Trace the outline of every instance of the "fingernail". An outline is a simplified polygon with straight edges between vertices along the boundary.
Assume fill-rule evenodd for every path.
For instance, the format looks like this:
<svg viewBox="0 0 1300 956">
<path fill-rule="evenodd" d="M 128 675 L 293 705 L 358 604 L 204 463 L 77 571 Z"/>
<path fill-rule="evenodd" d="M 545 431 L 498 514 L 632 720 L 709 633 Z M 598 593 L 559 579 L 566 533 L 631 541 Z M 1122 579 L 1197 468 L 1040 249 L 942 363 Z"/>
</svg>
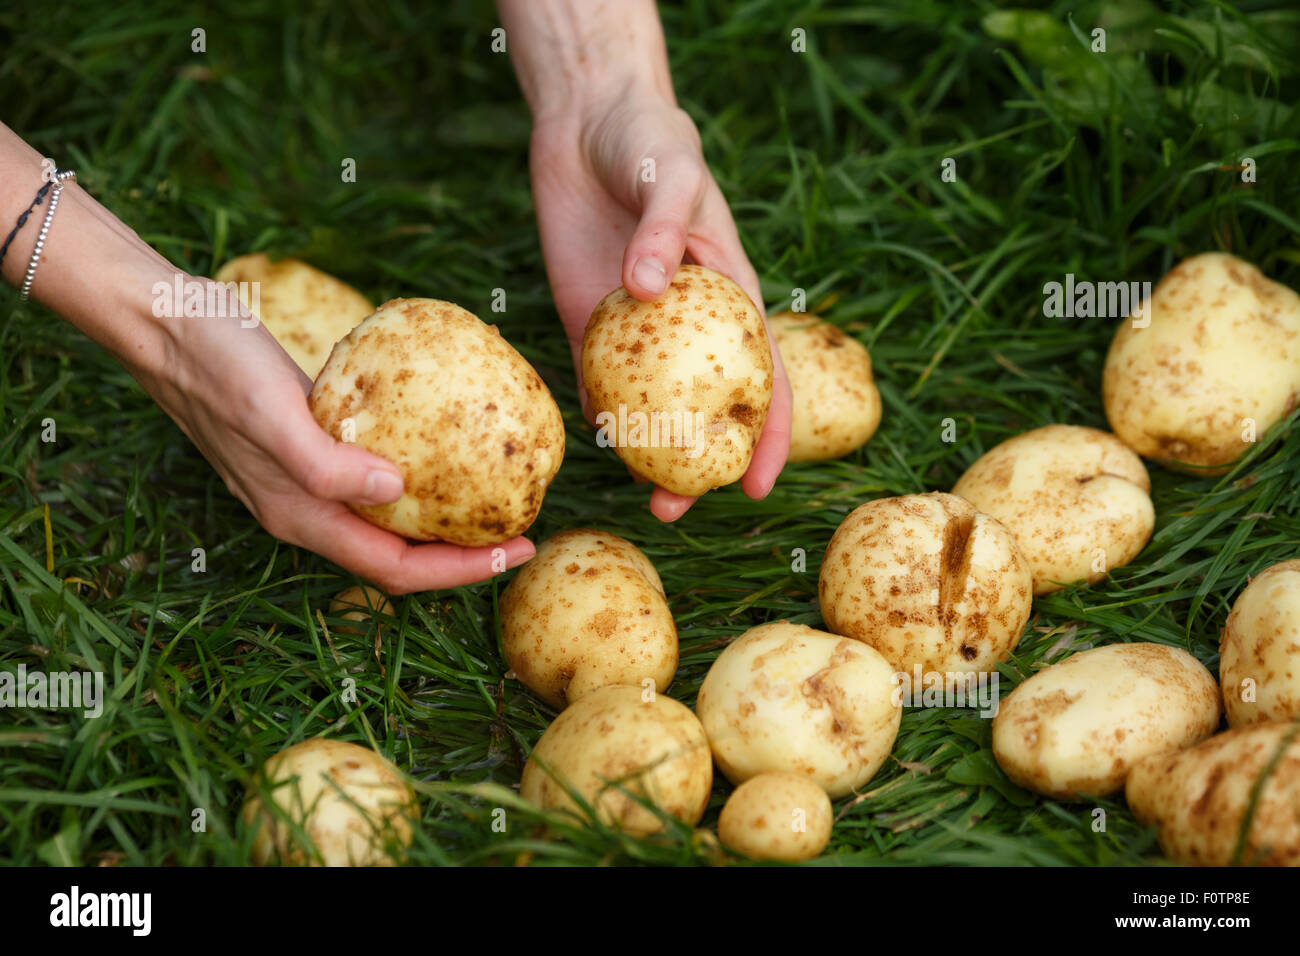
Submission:
<svg viewBox="0 0 1300 956">
<path fill-rule="evenodd" d="M 517 555 L 509 560 L 507 565 L 507 569 L 511 569 L 523 564 L 532 559 L 536 555 L 535 547 L 530 549 Z"/>
<path fill-rule="evenodd" d="M 379 469 L 373 469 L 367 475 L 363 492 L 364 503 L 373 504 L 389 503 L 399 498 L 403 492 L 403 481 L 399 476 L 390 471 Z"/>
<path fill-rule="evenodd" d="M 657 260 L 653 258 L 641 258 L 636 264 L 633 271 L 633 277 L 636 283 L 648 292 L 658 295 L 667 287 L 667 277 L 665 267 Z"/>
</svg>

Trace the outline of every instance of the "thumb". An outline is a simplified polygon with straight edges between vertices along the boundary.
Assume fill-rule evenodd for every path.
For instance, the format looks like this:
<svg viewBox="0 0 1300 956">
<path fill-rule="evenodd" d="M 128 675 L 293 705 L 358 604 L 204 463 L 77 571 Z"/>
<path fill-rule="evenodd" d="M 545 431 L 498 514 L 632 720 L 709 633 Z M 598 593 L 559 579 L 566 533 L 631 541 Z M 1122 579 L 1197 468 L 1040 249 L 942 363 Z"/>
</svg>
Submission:
<svg viewBox="0 0 1300 956">
<path fill-rule="evenodd" d="M 399 469 L 389 461 L 355 445 L 335 440 L 322 429 L 308 411 L 304 402 L 299 412 L 290 417 L 273 450 L 289 474 L 310 494 L 318 498 L 372 505 L 395 502 L 403 494 L 404 480 Z"/>
<path fill-rule="evenodd" d="M 692 225 L 707 181 L 701 162 L 691 159 L 666 159 L 658 164 L 653 181 L 639 183 L 642 213 L 635 231 L 625 251 L 622 268 L 623 286 L 636 298 L 652 301 L 662 295 L 681 263 Z"/>
</svg>

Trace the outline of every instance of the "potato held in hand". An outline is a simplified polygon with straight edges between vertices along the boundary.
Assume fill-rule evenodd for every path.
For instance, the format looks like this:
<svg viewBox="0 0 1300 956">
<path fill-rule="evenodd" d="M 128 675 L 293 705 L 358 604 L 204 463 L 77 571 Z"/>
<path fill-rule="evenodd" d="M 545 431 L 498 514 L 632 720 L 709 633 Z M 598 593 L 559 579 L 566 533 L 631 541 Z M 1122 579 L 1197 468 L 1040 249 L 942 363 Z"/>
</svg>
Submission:
<svg viewBox="0 0 1300 956">
<path fill-rule="evenodd" d="M 276 861 L 287 864 L 321 863 L 327 866 L 393 865 L 400 848 L 410 843 L 419 810 L 415 794 L 400 773 L 390 763 L 367 748 L 355 744 L 314 737 L 291 747 L 267 760 L 241 811 L 247 824 L 258 827 L 252 849 L 252 859 L 261 866 Z M 296 844 L 291 822 L 304 830 L 319 857 L 308 856 L 308 848 Z M 278 814 L 263 804 L 264 790 L 282 813 Z"/>
<path fill-rule="evenodd" d="M 1255 577 L 1236 599 L 1223 631 L 1221 642 L 1220 678 L 1229 726 L 1238 727 L 1270 720 L 1300 718 L 1300 560 L 1288 560 L 1270 567 Z"/>
<path fill-rule="evenodd" d="M 1048 594 L 1079 579 L 1093 583 L 1104 578 L 1110 569 L 1130 563 L 1144 547 L 1154 529 L 1154 510 L 1149 494 L 1150 480 L 1140 458 L 1113 435 L 1091 428 L 1052 424 L 1008 439 L 981 456 L 964 474 L 952 490 L 982 512 L 999 520 L 1014 534 L 1033 574 L 1035 595 Z"/>
<path fill-rule="evenodd" d="M 845 518 L 830 541 L 820 570 L 819 591 L 822 616 L 831 631 L 872 645 L 899 671 L 973 672 L 989 670 L 1018 644 L 1031 609 L 1032 576 L 1011 532 L 955 494 L 929 493 L 874 500 L 858 507 Z"/>
<path fill-rule="evenodd" d="M 256 314 L 277 341 L 306 374 L 314 380 L 323 368 L 333 346 L 373 311 L 373 305 L 356 289 L 328 274 L 296 259 L 285 259 L 272 263 L 266 255 L 258 253 L 239 257 L 228 262 L 216 273 L 215 282 L 257 283 Z M 244 304 L 252 309 L 251 296 L 244 299 Z"/>
<path fill-rule="evenodd" d="M 308 400 L 317 422 L 335 439 L 350 441 L 398 465 L 406 483 L 402 499 L 387 505 L 348 504 L 355 512 L 381 528 L 415 539 L 444 541 L 463 546 L 493 545 L 518 536 L 532 524 L 564 454 L 564 431 L 560 412 L 544 383 L 526 360 L 491 327 L 452 303 L 428 299 L 395 299 L 382 306 L 336 345 Z"/>
<path fill-rule="evenodd" d="M 561 708 L 597 687 L 612 684 L 641 685 L 647 679 L 662 693 L 673 679 L 678 659 L 678 636 L 658 574 L 646 556 L 627 540 L 601 531 L 579 529 L 559 533 L 542 544 L 534 557 L 521 569 L 502 595 L 500 606 L 503 651 L 506 662 L 519 680 L 554 707 Z"/>
<path fill-rule="evenodd" d="M 704 731 L 694 714 L 681 703 L 635 686 L 613 685 L 595 689 L 565 709 L 543 734 L 525 765 L 519 795 L 540 807 L 579 811 L 565 786 L 575 789 L 605 824 L 638 836 L 661 831 L 665 822 L 614 785 L 649 800 L 657 809 L 690 825 L 697 823 L 705 810 L 712 784 L 712 762 Z"/>
<path fill-rule="evenodd" d="M 1293 721 L 1268 723 L 1223 732 L 1188 750 L 1146 758 L 1133 768 L 1126 786 L 1127 803 L 1141 824 L 1157 827 L 1160 847 L 1171 860 L 1182 865 L 1227 866 L 1237 862 L 1246 865 L 1300 866 L 1300 736 Z M 1252 800 L 1254 804 L 1240 858 L 1236 859 L 1238 843 Z"/>
<path fill-rule="evenodd" d="M 1105 411 L 1116 436 L 1140 454 L 1174 468 L 1220 472 L 1248 450 L 1250 443 L 1295 407 L 1300 389 L 1300 296 L 1287 287 L 1266 278 L 1255 266 L 1227 254 L 1207 253 L 1184 260 L 1160 281 L 1141 319 L 1136 315 L 1123 321 L 1110 347 L 1102 380 Z"/>
<path fill-rule="evenodd" d="M 746 472 L 766 420 L 772 396 L 774 364 L 760 311 L 735 282 L 701 266 L 682 265 L 663 295 L 653 303 L 637 300 L 621 287 L 605 297 L 592 313 L 584 336 L 581 361 L 582 379 L 597 417 L 598 443 L 611 446 L 632 471 L 674 493 L 693 497 L 738 480 Z"/>
<path fill-rule="evenodd" d="M 875 433 L 881 418 L 881 400 L 873 379 L 871 359 L 865 347 L 832 324 L 811 315 L 786 312 L 769 318 L 768 325 L 789 377 L 793 396 L 792 428 L 789 461 L 797 462 L 833 459 L 847 454 L 865 443 Z"/>
</svg>

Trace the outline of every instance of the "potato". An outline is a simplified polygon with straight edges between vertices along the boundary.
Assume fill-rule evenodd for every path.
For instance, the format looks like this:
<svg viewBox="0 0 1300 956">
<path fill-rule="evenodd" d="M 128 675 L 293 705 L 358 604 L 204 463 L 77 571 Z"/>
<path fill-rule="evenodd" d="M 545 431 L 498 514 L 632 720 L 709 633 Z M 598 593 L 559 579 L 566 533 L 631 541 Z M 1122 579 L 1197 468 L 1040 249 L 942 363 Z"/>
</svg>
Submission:
<svg viewBox="0 0 1300 956">
<path fill-rule="evenodd" d="M 581 359 L 582 379 L 597 417 L 598 443 L 611 446 L 633 472 L 676 494 L 694 497 L 737 480 L 746 472 L 767 416 L 772 397 L 774 364 L 761 312 L 735 282 L 702 266 L 682 265 L 662 297 L 652 303 L 637 300 L 621 287 L 607 295 L 594 310 L 585 331 Z"/>
<path fill-rule="evenodd" d="M 1085 579 L 1091 584 L 1105 577 L 1109 569 L 1125 565 L 1137 556 L 1151 536 L 1155 524 L 1149 478 L 1140 458 L 1111 434 L 1090 428 L 1066 425 L 1050 425 L 1026 432 L 1000 443 L 977 460 L 954 486 L 953 493 L 967 499 L 980 511 L 1002 522 L 1013 533 L 1031 569 L 1036 596 L 1051 593 L 1064 585 Z"/>
<path fill-rule="evenodd" d="M 833 817 L 830 799 L 822 788 L 805 776 L 786 772 L 767 772 L 753 777 L 741 784 L 726 801 L 718 821 L 718 837 L 725 846 L 752 859 L 796 862 L 816 857 L 824 850 L 831 836 Z"/>
<path fill-rule="evenodd" d="M 1109 349 L 1102 381 L 1105 410 L 1115 435 L 1141 455 L 1180 470 L 1222 472 L 1249 448 L 1249 443 L 1296 407 L 1300 387 L 1300 296 L 1287 287 L 1267 279 L 1256 267 L 1228 254 L 1206 253 L 1184 260 L 1158 283 L 1143 319 L 1147 327 L 1135 329 L 1133 318 L 1124 320 Z"/>
<path fill-rule="evenodd" d="M 352 586 L 338 593 L 331 601 L 329 609 L 331 615 L 340 616 L 346 620 L 361 622 L 368 621 L 376 611 L 390 617 L 395 616 L 395 608 L 382 592 L 375 588 L 366 586 Z M 364 634 L 364 628 L 354 627 L 344 625 L 337 628 L 338 633 Z"/>
<path fill-rule="evenodd" d="M 496 331 L 453 303 L 427 299 L 394 299 L 379 308 L 336 345 L 308 400 L 317 422 L 336 439 L 349 440 L 397 464 L 405 479 L 404 497 L 388 505 L 349 504 L 352 510 L 379 527 L 415 539 L 444 541 L 463 546 L 493 545 L 516 537 L 532 524 L 564 455 L 564 430 L 560 412 L 540 376 Z"/>
<path fill-rule="evenodd" d="M 1223 631 L 1221 641 L 1220 677 L 1228 723 L 1233 728 L 1270 720 L 1300 717 L 1300 560 L 1288 560 L 1270 567 L 1255 577 L 1236 599 Z"/>
<path fill-rule="evenodd" d="M 893 747 L 901 719 L 901 708 L 894 703 L 894 668 L 869 645 L 782 620 L 752 628 L 723 650 L 713 663 L 698 693 L 697 711 L 719 769 L 736 785 L 765 772 L 790 771 L 813 781 L 834 798 L 849 793 L 872 779 Z"/>
<path fill-rule="evenodd" d="M 301 369 L 314 380 L 323 368 L 333 346 L 374 310 L 370 301 L 353 287 L 299 260 L 285 259 L 272 263 L 266 254 L 259 253 L 238 257 L 226 263 L 216 274 L 215 281 L 226 283 L 257 283 L 256 313 L 268 330 Z M 246 307 L 254 307 L 249 297 L 241 297 Z"/>
<path fill-rule="evenodd" d="M 1146 826 L 1156 826 L 1161 849 L 1172 861 L 1184 865 L 1227 866 L 1233 864 L 1243 825 L 1249 827 L 1238 863 L 1249 865 L 1300 866 L 1300 733 L 1295 722 L 1268 722 L 1223 732 L 1190 749 L 1149 757 L 1134 765 L 1126 786 L 1127 801 L 1136 818 Z M 1262 779 L 1257 799 L 1253 792 Z"/>
<path fill-rule="evenodd" d="M 507 587 L 500 601 L 503 652 L 507 664 L 521 682 L 553 707 L 561 708 L 595 688 L 610 684 L 640 684 L 648 678 L 661 693 L 672 681 L 678 661 L 677 631 L 657 572 L 646 556 L 627 540 L 601 531 L 581 529 L 562 532 L 547 540 Z"/>
<path fill-rule="evenodd" d="M 796 462 L 834 459 L 847 454 L 870 440 L 881 420 L 881 399 L 873 379 L 871 358 L 865 346 L 833 325 L 812 315 L 785 312 L 768 318 L 768 327 L 781 355 L 793 391 L 793 414 L 789 461 Z"/>
<path fill-rule="evenodd" d="M 588 692 L 562 712 L 543 734 L 524 767 L 520 789 L 520 796 L 542 808 L 581 812 L 565 788 L 571 786 L 596 813 L 600 822 L 636 836 L 662 831 L 665 821 L 618 788 L 650 801 L 659 810 L 692 826 L 702 817 L 712 787 L 712 768 L 707 739 L 697 717 L 681 703 L 637 686 L 611 685 Z"/>
<path fill-rule="evenodd" d="M 399 861 L 400 848 L 410 844 L 420 809 L 414 792 L 398 769 L 371 750 L 355 744 L 316 737 L 291 746 L 268 760 L 248 793 L 241 813 L 247 825 L 257 827 L 250 856 L 257 865 L 279 863 L 336 866 L 390 865 Z M 296 841 L 293 826 L 302 827 L 315 849 L 314 856 Z M 263 804 L 267 792 L 280 814 Z"/>
<path fill-rule="evenodd" d="M 898 671 L 968 672 L 986 671 L 1009 654 L 1021 637 L 1032 603 L 1030 570 L 1011 533 L 997 521 L 979 512 L 964 499 L 941 492 L 874 500 L 858 507 L 845 518 L 830 541 L 821 567 L 819 589 L 821 612 L 829 630 L 874 646 Z"/>
<path fill-rule="evenodd" d="M 1196 658 L 1182 649 L 1151 643 L 1111 644 L 1076 653 L 1062 662 L 1047 667 L 1022 682 L 1003 700 L 993 723 L 993 756 L 1014 783 L 1054 799 L 1068 801 L 1107 796 L 1121 789 L 1131 768 L 1144 757 L 1188 747 L 1211 735 L 1218 726 L 1220 714 L 1218 689 L 1212 676 Z"/>
</svg>

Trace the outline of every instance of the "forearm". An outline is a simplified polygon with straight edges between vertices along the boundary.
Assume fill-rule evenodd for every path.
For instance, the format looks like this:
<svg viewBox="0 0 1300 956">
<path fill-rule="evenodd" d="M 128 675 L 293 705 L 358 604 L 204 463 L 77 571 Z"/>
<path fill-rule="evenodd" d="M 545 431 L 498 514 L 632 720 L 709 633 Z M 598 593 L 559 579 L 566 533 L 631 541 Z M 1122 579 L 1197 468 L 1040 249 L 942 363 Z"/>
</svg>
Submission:
<svg viewBox="0 0 1300 956">
<path fill-rule="evenodd" d="M 537 121 L 566 112 L 593 96 L 616 95 L 633 88 L 653 90 L 675 105 L 662 30 L 654 0 L 498 0 L 498 10 L 506 33 L 507 45 L 521 88 Z"/>
<path fill-rule="evenodd" d="M 166 365 L 169 339 L 166 320 L 152 316 L 153 286 L 158 281 L 170 283 L 179 271 L 75 183 L 64 186 L 31 291 L 31 297 L 43 303 L 118 357 L 129 369 L 154 371 Z M 0 243 L 42 187 L 42 157 L 10 129 L 0 123 Z M 48 192 L 44 202 L 34 209 L 8 249 L 2 265 L 3 279 L 15 287 L 22 283 L 49 201 Z"/>
</svg>

